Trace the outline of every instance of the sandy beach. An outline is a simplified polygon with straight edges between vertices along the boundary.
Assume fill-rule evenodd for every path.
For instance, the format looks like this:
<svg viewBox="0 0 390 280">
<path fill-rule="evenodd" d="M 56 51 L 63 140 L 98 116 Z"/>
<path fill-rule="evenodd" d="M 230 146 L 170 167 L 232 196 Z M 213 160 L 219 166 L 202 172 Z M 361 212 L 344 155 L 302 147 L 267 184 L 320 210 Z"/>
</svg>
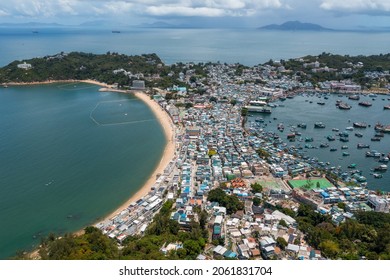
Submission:
<svg viewBox="0 0 390 280">
<path fill-rule="evenodd" d="M 164 110 L 154 101 L 147 95 L 140 91 L 133 91 L 134 95 L 141 100 L 146 103 L 155 115 L 160 123 L 162 125 L 167 142 L 162 157 L 160 161 L 153 172 L 148 179 L 144 184 L 135 194 L 119 207 L 112 213 L 104 218 L 104 220 L 111 218 L 125 209 L 133 202 L 134 202 L 145 196 L 149 192 L 156 181 L 158 174 L 163 174 L 164 169 L 166 168 L 170 161 L 174 158 L 175 150 L 175 134 L 174 127 L 170 117 L 166 111 Z"/>
</svg>

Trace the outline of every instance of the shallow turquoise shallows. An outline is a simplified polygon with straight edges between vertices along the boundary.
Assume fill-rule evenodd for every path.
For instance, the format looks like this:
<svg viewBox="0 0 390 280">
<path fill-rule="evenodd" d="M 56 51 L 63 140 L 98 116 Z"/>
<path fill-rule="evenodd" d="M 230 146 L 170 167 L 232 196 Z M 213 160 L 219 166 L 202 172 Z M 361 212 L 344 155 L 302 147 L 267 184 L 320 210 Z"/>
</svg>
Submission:
<svg viewBox="0 0 390 280">
<path fill-rule="evenodd" d="M 97 86 L 81 83 L 77 84 L 62 84 L 39 86 L 0 88 L 0 97 L 0 259 L 10 258 L 18 250 L 29 250 L 50 232 L 62 233 L 75 231 L 93 223 L 111 212 L 123 203 L 142 186 L 159 162 L 166 142 L 161 126 L 147 105 L 131 95 L 117 93 L 99 92 Z"/>
</svg>

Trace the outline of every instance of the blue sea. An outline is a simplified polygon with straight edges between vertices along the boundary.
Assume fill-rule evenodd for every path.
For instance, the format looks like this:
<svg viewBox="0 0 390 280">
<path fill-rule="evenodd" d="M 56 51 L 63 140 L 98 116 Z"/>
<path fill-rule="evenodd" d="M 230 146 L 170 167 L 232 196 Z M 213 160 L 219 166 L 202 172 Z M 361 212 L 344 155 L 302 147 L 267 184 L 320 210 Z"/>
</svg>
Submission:
<svg viewBox="0 0 390 280">
<path fill-rule="evenodd" d="M 240 63 L 250 66 L 265 62 L 271 59 L 276 60 L 294 58 L 307 55 L 317 55 L 323 52 L 345 55 L 365 55 L 385 53 L 390 51 L 390 37 L 388 33 L 350 32 L 323 32 L 301 31 L 288 32 L 284 31 L 265 31 L 253 29 L 159 29 L 137 28 L 120 30 L 120 33 L 114 33 L 110 30 L 74 28 L 4 28 L 0 29 L 0 66 L 4 66 L 16 59 L 20 60 L 62 52 L 79 51 L 96 53 L 117 52 L 130 55 L 136 55 L 148 53 L 156 53 L 168 64 L 179 62 L 213 62 Z"/>
<path fill-rule="evenodd" d="M 65 84 L 44 86 L 0 88 L 0 217 L 1 224 L 0 239 L 0 259 L 9 258 L 18 250 L 30 249 L 39 242 L 40 238 L 50 232 L 63 233 L 80 229 L 109 213 L 139 189 L 159 161 L 165 144 L 162 128 L 146 105 L 134 98 L 123 94 L 98 92 L 98 87 L 82 84 Z M 131 55 L 155 53 L 167 64 L 178 62 L 213 62 L 240 63 L 251 66 L 273 60 L 294 58 L 310 54 L 315 55 L 324 52 L 353 55 L 364 55 L 388 53 L 390 44 L 390 36 L 385 33 L 333 32 L 298 32 L 262 31 L 250 29 L 124 29 L 117 34 L 107 29 L 63 28 L 10 28 L 0 27 L 0 66 L 4 66 L 15 60 L 22 60 L 64 52 L 79 51 L 100 54 L 110 51 Z M 380 181 L 388 186 L 389 182 L 384 179 Z M 313 156 L 322 156 L 313 150 Z M 386 136 L 381 145 L 388 140 Z"/>
</svg>

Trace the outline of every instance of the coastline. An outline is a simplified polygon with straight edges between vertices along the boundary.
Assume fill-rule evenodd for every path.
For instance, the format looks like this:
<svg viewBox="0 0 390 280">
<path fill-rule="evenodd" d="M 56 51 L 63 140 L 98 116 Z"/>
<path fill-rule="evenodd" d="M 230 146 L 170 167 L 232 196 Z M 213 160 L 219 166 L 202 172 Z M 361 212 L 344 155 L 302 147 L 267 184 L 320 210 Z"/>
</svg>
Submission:
<svg viewBox="0 0 390 280">
<path fill-rule="evenodd" d="M 175 128 L 167 112 L 164 110 L 146 94 L 140 91 L 133 91 L 134 96 L 138 98 L 144 102 L 152 111 L 162 126 L 167 143 L 164 149 L 161 160 L 157 165 L 152 173 L 144 184 L 139 190 L 123 203 L 112 212 L 101 219 L 100 218 L 98 222 L 112 218 L 123 210 L 127 208 L 131 203 L 136 201 L 147 195 L 156 181 L 158 174 L 163 174 L 164 170 L 172 160 L 175 154 Z M 129 91 L 123 91 L 115 90 L 115 92 L 129 93 Z"/>
</svg>

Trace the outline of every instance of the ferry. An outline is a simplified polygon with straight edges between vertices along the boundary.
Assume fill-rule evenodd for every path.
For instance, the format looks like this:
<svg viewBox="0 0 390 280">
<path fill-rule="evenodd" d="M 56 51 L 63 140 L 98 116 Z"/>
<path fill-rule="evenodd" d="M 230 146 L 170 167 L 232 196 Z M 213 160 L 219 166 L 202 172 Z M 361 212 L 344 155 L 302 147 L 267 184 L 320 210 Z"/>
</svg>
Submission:
<svg viewBox="0 0 390 280">
<path fill-rule="evenodd" d="M 271 109 L 268 105 L 267 107 L 267 103 L 263 101 L 250 101 L 248 106 L 245 106 L 245 107 L 248 111 L 249 112 L 262 113 L 271 114 Z"/>
</svg>

